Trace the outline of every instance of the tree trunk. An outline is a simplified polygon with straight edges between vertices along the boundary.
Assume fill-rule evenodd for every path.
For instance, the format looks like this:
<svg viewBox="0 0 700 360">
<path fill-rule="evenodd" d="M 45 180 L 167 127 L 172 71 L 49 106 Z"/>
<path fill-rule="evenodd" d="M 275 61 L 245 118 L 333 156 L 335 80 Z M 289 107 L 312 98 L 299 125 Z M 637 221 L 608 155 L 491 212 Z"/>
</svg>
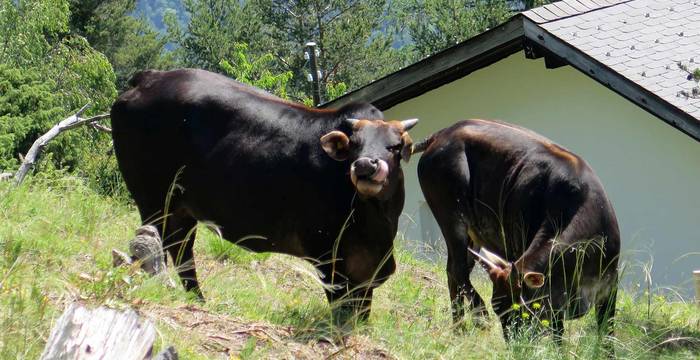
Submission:
<svg viewBox="0 0 700 360">
<path fill-rule="evenodd" d="M 132 310 L 118 311 L 104 307 L 90 310 L 79 304 L 72 303 L 57 321 L 53 329 L 40 359 L 45 360 L 51 359 L 72 360 L 107 359 L 142 360 L 151 358 L 153 344 L 156 338 L 156 329 L 150 321 L 141 321 L 137 313 Z M 158 357 L 166 359 L 177 359 L 177 355 L 171 346 L 167 350 L 169 357 Z"/>
</svg>

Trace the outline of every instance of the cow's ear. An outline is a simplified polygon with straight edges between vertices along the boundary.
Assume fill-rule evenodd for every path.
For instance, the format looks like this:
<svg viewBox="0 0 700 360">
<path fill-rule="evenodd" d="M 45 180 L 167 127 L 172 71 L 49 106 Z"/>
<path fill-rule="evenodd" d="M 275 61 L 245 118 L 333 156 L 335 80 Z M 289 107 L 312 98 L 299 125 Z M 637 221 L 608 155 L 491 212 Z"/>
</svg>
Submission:
<svg viewBox="0 0 700 360">
<path fill-rule="evenodd" d="M 328 133 L 324 135 L 320 138 L 321 145 L 324 151 L 332 158 L 337 161 L 342 161 L 346 160 L 349 156 L 349 145 L 350 141 L 347 135 L 340 131 L 335 130 Z"/>
<path fill-rule="evenodd" d="M 408 132 L 404 132 L 401 137 L 403 146 L 401 152 L 401 157 L 405 162 L 409 161 L 413 151 L 413 143 L 412 139 L 409 135 Z"/>
<path fill-rule="evenodd" d="M 540 288 L 544 285 L 545 279 L 545 277 L 543 273 L 535 272 L 528 272 L 523 275 L 523 280 L 526 286 L 530 288 Z"/>
</svg>

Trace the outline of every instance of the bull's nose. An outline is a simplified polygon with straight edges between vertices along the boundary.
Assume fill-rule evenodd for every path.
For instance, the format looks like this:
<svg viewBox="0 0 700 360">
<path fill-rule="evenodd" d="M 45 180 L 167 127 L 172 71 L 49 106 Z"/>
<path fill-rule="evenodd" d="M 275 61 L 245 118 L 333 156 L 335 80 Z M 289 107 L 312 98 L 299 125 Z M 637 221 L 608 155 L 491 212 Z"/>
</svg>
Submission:
<svg viewBox="0 0 700 360">
<path fill-rule="evenodd" d="M 354 170 L 355 176 L 360 177 L 369 177 L 373 175 L 377 171 L 378 163 L 377 159 L 364 158 L 360 158 L 353 163 Z"/>
</svg>

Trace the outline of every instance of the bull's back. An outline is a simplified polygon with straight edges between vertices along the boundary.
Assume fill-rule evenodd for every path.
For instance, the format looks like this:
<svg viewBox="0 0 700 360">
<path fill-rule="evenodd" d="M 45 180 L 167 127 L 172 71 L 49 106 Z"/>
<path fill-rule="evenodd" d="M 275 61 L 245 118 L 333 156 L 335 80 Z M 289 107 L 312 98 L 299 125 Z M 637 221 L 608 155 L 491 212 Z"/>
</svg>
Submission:
<svg viewBox="0 0 700 360">
<path fill-rule="evenodd" d="M 519 126 L 501 122 L 474 119 L 459 122 L 434 134 L 432 141 L 419 161 L 419 176 L 426 198 L 437 192 L 444 192 L 446 187 L 451 188 L 452 198 L 460 198 L 460 210 L 467 217 L 475 233 L 485 245 L 497 250 L 507 241 L 516 252 L 507 255 L 517 257 L 528 245 L 544 221 L 553 215 L 558 219 L 571 218 L 576 210 L 585 206 L 588 200 L 602 206 L 604 211 L 590 215 L 599 218 L 597 226 L 587 229 L 592 235 L 603 232 L 613 232 L 609 227 L 615 220 L 601 184 L 594 172 L 583 159 L 541 135 Z"/>
<path fill-rule="evenodd" d="M 309 201 L 309 194 L 313 195 L 313 201 L 324 198 L 353 195 L 338 190 L 336 184 L 345 181 L 341 163 L 325 160 L 315 132 L 322 132 L 313 123 L 302 128 L 294 125 L 304 112 L 280 99 L 212 73 L 190 70 L 139 73 L 133 82 L 135 87 L 121 95 L 112 108 L 113 137 L 116 156 L 126 184 L 144 217 L 160 210 L 173 183 L 184 191 L 176 197 L 181 204 L 194 217 L 224 226 L 224 231 L 234 231 L 230 238 L 251 234 L 272 235 L 263 231 L 275 228 L 281 232 L 297 226 L 297 218 L 305 215 L 294 207 Z M 317 219 L 325 219 L 322 210 Z M 346 205 L 350 201 L 338 201 Z"/>
</svg>

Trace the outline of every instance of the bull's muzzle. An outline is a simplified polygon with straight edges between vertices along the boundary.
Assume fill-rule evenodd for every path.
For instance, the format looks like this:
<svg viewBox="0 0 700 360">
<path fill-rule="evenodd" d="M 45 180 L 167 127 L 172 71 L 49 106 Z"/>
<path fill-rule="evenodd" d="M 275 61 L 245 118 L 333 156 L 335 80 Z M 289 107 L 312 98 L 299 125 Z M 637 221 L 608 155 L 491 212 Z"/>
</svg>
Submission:
<svg viewBox="0 0 700 360">
<path fill-rule="evenodd" d="M 362 157 L 353 162 L 351 166 L 351 179 L 357 191 L 363 195 L 370 196 L 377 195 L 383 188 L 387 179 L 389 171 L 388 165 L 384 160 L 378 159 L 373 159 L 366 157 Z"/>
</svg>

